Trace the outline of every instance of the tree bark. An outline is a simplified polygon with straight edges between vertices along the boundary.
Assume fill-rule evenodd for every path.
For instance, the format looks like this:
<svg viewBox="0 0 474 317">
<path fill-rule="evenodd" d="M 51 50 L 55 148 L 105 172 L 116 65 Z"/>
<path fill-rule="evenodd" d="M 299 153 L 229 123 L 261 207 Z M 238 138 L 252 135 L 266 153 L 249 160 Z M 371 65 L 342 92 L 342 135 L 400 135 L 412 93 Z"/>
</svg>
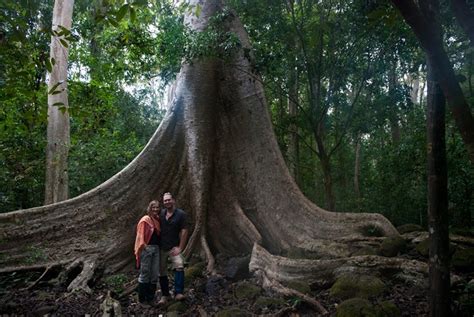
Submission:
<svg viewBox="0 0 474 317">
<path fill-rule="evenodd" d="M 430 277 L 430 306 L 430 316 L 450 316 L 450 298 L 449 235 L 448 200 L 447 177 L 447 166 L 445 138 L 445 98 L 439 85 L 434 70 L 434 66 L 428 61 L 428 91 L 427 114 L 427 130 L 428 142 L 427 146 L 428 176 L 428 215 L 430 239 L 430 259 L 429 263 Z"/>
<path fill-rule="evenodd" d="M 318 146 L 320 153 L 320 160 L 321 166 L 323 173 L 323 181 L 325 192 L 325 206 L 329 211 L 335 211 L 336 206 L 335 195 L 334 197 L 332 174 L 330 158 L 325 151 L 321 151 L 325 146 L 320 147 L 319 144 L 323 142 L 319 140 Z"/>
<path fill-rule="evenodd" d="M 222 31 L 235 33 L 241 43 L 241 49 L 227 62 L 213 58 L 198 59 L 183 66 L 178 76 L 174 98 L 166 116 L 145 148 L 126 168 L 93 190 L 69 200 L 46 206 L 0 214 L 0 233 L 2 243 L 0 261 L 0 266 L 9 267 L 23 263 L 29 256 L 24 251 L 25 244 L 46 255 L 38 259 L 39 263 L 63 261 L 87 263 L 89 267 L 97 267 L 97 262 L 105 265 L 106 273 L 132 263 L 135 224 L 143 214 L 149 201 L 160 197 L 166 191 L 174 192 L 179 206 L 188 212 L 193 222 L 192 231 L 185 254 L 197 248 L 205 249 L 208 260 L 212 264 L 214 254 L 236 255 L 250 252 L 256 242 L 272 253 L 281 254 L 300 250 L 321 258 L 350 256 L 351 252 L 347 242 L 351 239 L 367 239 L 367 227 L 376 228 L 385 236 L 399 235 L 397 231 L 388 220 L 379 214 L 361 213 L 333 213 L 318 207 L 304 197 L 289 173 L 277 144 L 273 131 L 262 85 L 245 51 L 251 49 L 244 27 L 233 13 L 226 11 L 222 16 Z M 215 12 L 222 12 L 220 0 L 202 2 L 201 15 L 189 15 L 185 21 L 197 31 L 204 30 Z M 90 272 L 85 272 L 75 278 L 83 282 Z"/>
<path fill-rule="evenodd" d="M 47 138 L 46 161 L 45 204 L 49 204 L 61 201 L 67 199 L 69 195 L 68 182 L 68 156 L 70 144 L 67 81 L 68 53 L 67 41 L 63 36 L 56 33 L 51 37 L 51 48 L 50 55 L 53 66 L 48 85 L 48 117 Z M 74 0 L 56 0 L 54 5 L 53 14 L 53 32 L 62 32 L 61 26 L 69 31 L 72 23 L 72 16 Z"/>
<path fill-rule="evenodd" d="M 474 119 L 469 106 L 460 86 L 448 57 L 444 49 L 442 39 L 440 25 L 434 7 L 436 7 L 437 1 L 422 0 L 415 3 L 413 0 L 392 0 L 392 3 L 398 8 L 405 20 L 413 30 L 426 54 L 428 60 L 431 64 L 436 77 L 447 100 L 456 123 L 468 152 L 470 160 L 474 163 Z"/>
</svg>

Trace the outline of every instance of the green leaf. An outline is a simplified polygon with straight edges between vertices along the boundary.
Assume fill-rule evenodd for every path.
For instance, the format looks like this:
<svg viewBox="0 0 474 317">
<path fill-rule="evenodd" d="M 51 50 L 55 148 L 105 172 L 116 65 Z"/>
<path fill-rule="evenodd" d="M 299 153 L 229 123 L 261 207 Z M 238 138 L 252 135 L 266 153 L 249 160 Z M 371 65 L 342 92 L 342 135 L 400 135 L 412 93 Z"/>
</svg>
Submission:
<svg viewBox="0 0 474 317">
<path fill-rule="evenodd" d="M 196 5 L 195 13 L 196 17 L 199 17 L 202 11 L 202 9 L 201 5 L 197 4 L 199 5 Z"/>
<path fill-rule="evenodd" d="M 59 39 L 59 40 L 63 47 L 68 48 L 69 45 L 67 41 L 63 39 Z"/>
<path fill-rule="evenodd" d="M 115 27 L 119 27 L 119 23 L 114 19 L 112 17 L 108 17 L 108 19 L 107 19 L 110 24 Z"/>
<path fill-rule="evenodd" d="M 45 61 L 45 65 L 48 72 L 51 73 L 52 71 L 52 66 L 53 66 L 50 59 L 48 59 Z"/>
<path fill-rule="evenodd" d="M 130 19 L 132 23 L 135 22 L 136 18 L 136 10 L 132 7 L 130 7 Z"/>
<path fill-rule="evenodd" d="M 132 3 L 135 5 L 141 6 L 145 6 L 149 3 L 148 2 L 147 0 L 136 0 Z"/>
<path fill-rule="evenodd" d="M 56 83 L 48 92 L 48 94 L 53 94 L 53 93 L 56 89 L 57 87 L 63 83 L 63 81 L 60 81 Z"/>
<path fill-rule="evenodd" d="M 95 17 L 95 22 L 97 23 L 102 22 L 105 18 L 105 16 L 101 14 L 100 14 L 96 16 Z"/>
<path fill-rule="evenodd" d="M 59 106 L 58 108 L 63 114 L 67 111 L 67 107 L 65 106 Z"/>
<path fill-rule="evenodd" d="M 124 17 L 129 9 L 129 4 L 126 4 L 122 6 L 116 14 L 115 16 L 117 21 L 121 21 Z"/>
<path fill-rule="evenodd" d="M 58 25 L 58 26 L 61 30 L 61 35 L 67 35 L 71 33 L 71 31 L 65 27 L 61 25 Z"/>
</svg>

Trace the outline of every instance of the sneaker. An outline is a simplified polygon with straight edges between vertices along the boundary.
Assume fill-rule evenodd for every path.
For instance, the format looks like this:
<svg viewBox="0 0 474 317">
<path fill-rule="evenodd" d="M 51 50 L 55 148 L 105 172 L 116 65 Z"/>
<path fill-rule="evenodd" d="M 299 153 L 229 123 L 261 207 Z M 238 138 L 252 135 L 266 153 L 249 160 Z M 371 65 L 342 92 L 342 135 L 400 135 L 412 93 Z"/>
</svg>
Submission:
<svg viewBox="0 0 474 317">
<path fill-rule="evenodd" d="M 176 294 L 175 299 L 175 300 L 180 301 L 184 300 L 185 298 L 185 296 L 183 294 L 180 293 Z"/>
<path fill-rule="evenodd" d="M 166 305 L 168 301 L 168 300 L 167 296 L 162 296 L 158 303 L 158 305 Z"/>
</svg>

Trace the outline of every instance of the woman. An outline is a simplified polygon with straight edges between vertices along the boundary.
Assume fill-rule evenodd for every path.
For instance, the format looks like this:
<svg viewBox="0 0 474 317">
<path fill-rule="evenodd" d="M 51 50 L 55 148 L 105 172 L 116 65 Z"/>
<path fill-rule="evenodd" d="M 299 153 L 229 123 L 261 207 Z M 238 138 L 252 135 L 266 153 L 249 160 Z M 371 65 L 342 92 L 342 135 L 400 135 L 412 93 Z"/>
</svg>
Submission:
<svg viewBox="0 0 474 317">
<path fill-rule="evenodd" d="M 138 280 L 138 288 L 139 302 L 143 304 L 149 304 L 153 303 L 159 274 L 159 258 L 160 254 L 158 245 L 159 243 L 160 225 L 159 221 L 160 211 L 160 205 L 159 201 L 154 200 L 149 203 L 147 210 L 147 215 L 143 216 L 138 223 L 137 228 L 136 238 L 134 251 L 136 259 L 137 267 L 139 267 L 140 272 Z"/>
</svg>

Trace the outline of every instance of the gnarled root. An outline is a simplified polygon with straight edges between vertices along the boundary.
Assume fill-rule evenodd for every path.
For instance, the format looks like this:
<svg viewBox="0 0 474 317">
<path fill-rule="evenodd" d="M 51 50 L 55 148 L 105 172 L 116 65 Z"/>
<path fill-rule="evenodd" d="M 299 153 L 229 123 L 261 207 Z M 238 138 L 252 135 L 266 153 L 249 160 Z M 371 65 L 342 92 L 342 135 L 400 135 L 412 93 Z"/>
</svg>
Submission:
<svg viewBox="0 0 474 317">
<path fill-rule="evenodd" d="M 428 268 L 427 264 L 419 261 L 397 258 L 388 258 L 380 256 L 366 255 L 368 256 L 358 256 L 321 260 L 297 259 L 291 259 L 279 256 L 272 255 L 260 245 L 254 244 L 249 267 L 251 272 L 263 271 L 268 278 L 283 282 L 287 282 L 295 280 L 305 280 L 311 284 L 320 285 L 327 285 L 334 282 L 338 276 L 345 273 L 358 274 L 376 274 L 380 275 L 389 274 L 393 275 L 402 280 L 412 283 L 424 283 L 428 274 Z"/>
<path fill-rule="evenodd" d="M 68 292 L 82 291 L 88 294 L 92 294 L 92 291 L 88 285 L 88 282 L 92 279 L 97 268 L 97 260 L 96 256 L 91 258 L 79 258 L 69 265 L 65 272 L 65 276 L 68 277 L 76 272 L 80 269 L 80 272 L 69 284 L 67 288 Z"/>
</svg>

